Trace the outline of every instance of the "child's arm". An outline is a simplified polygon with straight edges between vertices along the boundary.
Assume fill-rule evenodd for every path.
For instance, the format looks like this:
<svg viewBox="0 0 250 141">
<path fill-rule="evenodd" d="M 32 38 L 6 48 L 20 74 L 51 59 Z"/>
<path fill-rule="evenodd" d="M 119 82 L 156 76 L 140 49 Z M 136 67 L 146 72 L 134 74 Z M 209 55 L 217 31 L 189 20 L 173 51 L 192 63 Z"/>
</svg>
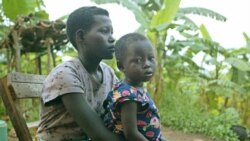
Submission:
<svg viewBox="0 0 250 141">
<path fill-rule="evenodd" d="M 124 135 L 127 141 L 149 141 L 138 131 L 137 124 L 137 103 L 133 101 L 129 101 L 122 103 L 121 108 L 121 119 L 124 130 Z"/>
</svg>

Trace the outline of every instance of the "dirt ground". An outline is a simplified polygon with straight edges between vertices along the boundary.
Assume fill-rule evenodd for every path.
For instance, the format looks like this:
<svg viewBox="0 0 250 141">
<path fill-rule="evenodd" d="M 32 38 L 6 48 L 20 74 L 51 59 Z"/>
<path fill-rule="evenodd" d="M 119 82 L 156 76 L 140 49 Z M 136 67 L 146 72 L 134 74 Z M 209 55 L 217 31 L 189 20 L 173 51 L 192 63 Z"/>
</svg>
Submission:
<svg viewBox="0 0 250 141">
<path fill-rule="evenodd" d="M 166 138 L 167 136 L 168 141 L 212 141 L 214 140 L 210 139 L 209 138 L 199 134 L 190 134 L 184 133 L 180 131 L 174 131 L 168 128 L 164 127 L 163 126 L 162 131 L 163 134 Z M 15 135 L 11 134 L 13 135 L 9 136 L 9 141 L 18 141 L 18 140 L 15 136 Z"/>
<path fill-rule="evenodd" d="M 195 134 L 190 134 L 184 133 L 180 131 L 174 131 L 168 128 L 164 127 L 162 129 L 162 134 L 170 141 L 212 141 L 214 140 L 210 139 L 209 138 L 204 136 L 205 135 Z"/>
</svg>

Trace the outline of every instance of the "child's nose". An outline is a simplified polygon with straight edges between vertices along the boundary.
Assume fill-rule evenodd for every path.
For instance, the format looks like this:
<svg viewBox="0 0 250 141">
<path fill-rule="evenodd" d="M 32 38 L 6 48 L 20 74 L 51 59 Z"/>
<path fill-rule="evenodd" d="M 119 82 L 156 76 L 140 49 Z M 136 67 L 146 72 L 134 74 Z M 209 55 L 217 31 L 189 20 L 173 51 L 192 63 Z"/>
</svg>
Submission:
<svg viewBox="0 0 250 141">
<path fill-rule="evenodd" d="M 150 67 L 150 63 L 151 64 L 149 60 L 147 59 L 146 58 L 144 65 L 145 69 L 146 68 Z"/>
</svg>

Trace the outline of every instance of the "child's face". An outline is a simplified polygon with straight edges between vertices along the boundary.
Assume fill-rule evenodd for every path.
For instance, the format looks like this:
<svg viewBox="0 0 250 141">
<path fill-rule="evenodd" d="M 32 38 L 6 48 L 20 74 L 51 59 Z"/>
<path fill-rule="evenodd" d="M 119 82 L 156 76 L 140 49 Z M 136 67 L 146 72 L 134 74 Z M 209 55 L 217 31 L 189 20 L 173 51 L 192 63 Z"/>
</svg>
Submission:
<svg viewBox="0 0 250 141">
<path fill-rule="evenodd" d="M 139 40 L 141 41 L 136 41 L 132 43 L 131 42 L 127 48 L 121 70 L 124 72 L 125 76 L 125 81 L 131 85 L 135 86 L 139 86 L 142 85 L 143 82 L 148 81 L 151 79 L 155 71 L 156 66 L 155 53 L 153 48 L 151 44 L 148 40 Z"/>
<path fill-rule="evenodd" d="M 94 16 L 94 18 L 95 23 L 91 26 L 91 28 L 86 34 L 84 37 L 84 43 L 86 47 L 87 54 L 93 57 L 93 58 L 104 59 L 110 59 L 113 57 L 114 49 L 114 41 L 115 41 L 112 34 L 113 34 L 113 29 L 111 21 L 109 17 L 107 16 L 101 15 L 98 15 Z"/>
</svg>

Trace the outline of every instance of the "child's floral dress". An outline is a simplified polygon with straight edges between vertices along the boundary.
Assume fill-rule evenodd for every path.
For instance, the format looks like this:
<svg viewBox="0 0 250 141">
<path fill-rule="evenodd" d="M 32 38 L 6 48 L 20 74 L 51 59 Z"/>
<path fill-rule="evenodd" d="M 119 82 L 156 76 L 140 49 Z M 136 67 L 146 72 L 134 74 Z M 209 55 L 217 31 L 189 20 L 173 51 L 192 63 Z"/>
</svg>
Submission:
<svg viewBox="0 0 250 141">
<path fill-rule="evenodd" d="M 120 82 L 115 85 L 114 85 L 112 90 L 108 95 L 107 99 L 104 101 L 103 105 L 105 109 L 105 113 L 103 115 L 104 122 L 107 127 L 116 133 L 121 134 L 123 134 L 123 127 L 121 121 L 120 105 L 125 102 L 128 101 L 134 101 L 140 104 L 141 104 L 142 110 L 137 112 L 137 124 L 139 132 L 140 132 L 150 141 L 156 141 L 160 140 L 161 133 L 160 132 L 160 120 L 159 116 L 157 112 L 158 111 L 153 101 L 150 97 L 146 90 L 139 90 L 136 88 L 129 85 L 124 82 Z"/>
</svg>

